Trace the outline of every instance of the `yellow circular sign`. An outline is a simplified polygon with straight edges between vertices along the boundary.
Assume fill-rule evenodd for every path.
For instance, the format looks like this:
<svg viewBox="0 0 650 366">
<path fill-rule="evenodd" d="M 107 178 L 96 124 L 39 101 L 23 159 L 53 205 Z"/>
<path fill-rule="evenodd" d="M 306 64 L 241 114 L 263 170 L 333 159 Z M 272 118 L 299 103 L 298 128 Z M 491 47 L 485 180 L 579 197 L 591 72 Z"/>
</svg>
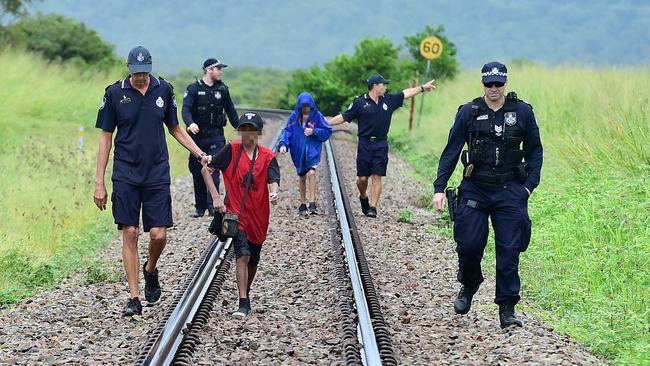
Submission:
<svg viewBox="0 0 650 366">
<path fill-rule="evenodd" d="M 443 50 L 443 44 L 438 38 L 433 36 L 430 36 L 423 39 L 420 45 L 420 52 L 423 57 L 427 59 L 432 60 L 438 57 L 442 54 Z"/>
</svg>

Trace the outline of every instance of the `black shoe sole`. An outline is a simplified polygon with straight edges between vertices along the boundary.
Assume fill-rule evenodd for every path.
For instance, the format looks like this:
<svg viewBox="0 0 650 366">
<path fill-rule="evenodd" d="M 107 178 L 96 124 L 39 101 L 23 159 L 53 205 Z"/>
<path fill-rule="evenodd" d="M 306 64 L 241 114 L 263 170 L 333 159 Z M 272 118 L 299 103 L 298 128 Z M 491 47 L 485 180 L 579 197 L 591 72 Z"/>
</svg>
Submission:
<svg viewBox="0 0 650 366">
<path fill-rule="evenodd" d="M 150 304 L 156 303 L 160 298 L 161 296 L 161 291 L 159 288 L 158 291 L 155 291 L 152 293 L 145 290 L 145 300 Z"/>
<path fill-rule="evenodd" d="M 467 314 L 470 311 L 471 307 L 472 306 L 467 307 L 467 309 L 459 309 L 454 303 L 454 310 L 456 314 L 463 315 Z"/>
</svg>

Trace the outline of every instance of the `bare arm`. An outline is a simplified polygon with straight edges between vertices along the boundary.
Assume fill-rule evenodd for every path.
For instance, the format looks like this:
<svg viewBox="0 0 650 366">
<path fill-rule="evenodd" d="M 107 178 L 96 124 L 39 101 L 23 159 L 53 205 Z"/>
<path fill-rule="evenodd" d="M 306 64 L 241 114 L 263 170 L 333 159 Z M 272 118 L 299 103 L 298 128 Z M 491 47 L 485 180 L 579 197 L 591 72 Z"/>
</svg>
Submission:
<svg viewBox="0 0 650 366">
<path fill-rule="evenodd" d="M 112 146 L 112 132 L 102 131 L 100 136 L 99 149 L 97 157 L 96 170 L 96 176 L 94 196 L 94 201 L 97 207 L 101 210 L 105 210 L 107 201 L 107 192 L 105 187 L 104 178 L 109 156 Z"/>
<path fill-rule="evenodd" d="M 342 115 L 343 114 L 339 114 L 334 117 L 329 117 L 327 118 L 327 122 L 332 126 L 344 123 L 345 122 L 346 122 Z"/>
<path fill-rule="evenodd" d="M 432 80 L 420 86 L 417 86 L 412 88 L 404 89 L 403 91 L 405 100 L 407 98 L 408 98 L 412 97 L 422 92 L 429 91 L 435 89 L 435 83 L 434 85 L 435 80 Z"/>
<path fill-rule="evenodd" d="M 173 126 L 168 127 L 170 134 L 183 146 L 193 155 L 196 157 L 200 156 L 203 152 L 195 143 L 184 129 L 180 127 L 181 126 L 177 124 Z M 209 157 L 205 156 L 202 160 L 208 161 Z"/>
<path fill-rule="evenodd" d="M 214 209 L 221 213 L 225 212 L 225 206 L 220 194 L 218 192 L 211 175 L 209 167 L 204 166 L 201 170 L 201 173 L 207 188 L 212 198 L 213 204 Z"/>
</svg>

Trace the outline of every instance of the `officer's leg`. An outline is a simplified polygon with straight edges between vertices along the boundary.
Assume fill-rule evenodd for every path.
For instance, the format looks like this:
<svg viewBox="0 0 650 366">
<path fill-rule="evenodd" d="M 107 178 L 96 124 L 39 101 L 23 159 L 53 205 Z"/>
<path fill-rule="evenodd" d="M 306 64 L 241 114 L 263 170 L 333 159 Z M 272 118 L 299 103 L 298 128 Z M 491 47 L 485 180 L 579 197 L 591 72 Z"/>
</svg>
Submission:
<svg viewBox="0 0 650 366">
<path fill-rule="evenodd" d="M 368 176 L 357 176 L 356 184 L 358 188 L 360 195 L 361 198 L 367 198 Z"/>
<path fill-rule="evenodd" d="M 207 203 L 207 197 L 208 191 L 202 176 L 201 171 L 202 166 L 194 156 L 190 155 L 188 162 L 188 167 L 192 175 L 193 181 L 195 202 L 195 206 L 197 213 L 201 212 L 201 216 L 208 206 Z"/>
<path fill-rule="evenodd" d="M 472 289 L 477 289 L 484 279 L 482 275 L 481 264 L 485 247 L 487 243 L 488 231 L 488 216 L 484 211 L 467 206 L 468 197 L 461 197 L 461 205 L 457 208 L 454 224 L 454 237 L 457 245 L 455 250 L 458 254 L 459 268 L 457 276 L 458 281 L 465 286 Z"/>
<path fill-rule="evenodd" d="M 372 207 L 376 207 L 378 206 L 378 202 L 382 191 L 382 176 L 377 174 L 372 174 L 371 177 L 372 184 L 371 193 L 370 206 Z"/>
</svg>

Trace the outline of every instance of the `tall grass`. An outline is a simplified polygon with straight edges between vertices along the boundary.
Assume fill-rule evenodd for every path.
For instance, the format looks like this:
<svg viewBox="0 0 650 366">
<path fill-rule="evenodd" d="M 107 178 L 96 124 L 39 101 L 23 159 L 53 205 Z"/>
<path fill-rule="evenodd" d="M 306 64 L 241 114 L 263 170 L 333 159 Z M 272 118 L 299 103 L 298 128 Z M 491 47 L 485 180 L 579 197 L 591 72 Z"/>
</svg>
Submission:
<svg viewBox="0 0 650 366">
<path fill-rule="evenodd" d="M 649 95 L 650 70 L 646 68 L 601 69 L 579 66 L 548 67 L 522 63 L 511 65 L 508 90 L 517 90 L 519 96 L 532 104 L 540 127 L 545 156 L 541 185 L 530 198 L 529 209 L 534 225 L 532 243 L 520 262 L 525 304 L 592 350 L 619 364 L 648 364 L 650 360 L 650 145 Z M 478 72 L 463 72 L 458 79 L 440 86 L 438 91 L 427 96 L 424 116 L 413 134 L 407 134 L 406 109 L 396 116 L 391 133 L 392 146 L 405 155 L 428 182 L 435 179 L 437 163 L 458 105 L 482 94 Z M 493 272 L 494 264 L 493 246 L 489 246 L 486 254 Z M 449 183 L 459 183 L 459 168 Z M 449 226 L 438 231 L 450 235 Z"/>
<path fill-rule="evenodd" d="M 98 106 L 107 85 L 122 77 L 126 70 L 116 69 L 106 74 L 83 73 L 72 67 L 48 63 L 34 55 L 12 50 L 0 50 L 0 157 L 0 303 L 12 302 L 30 294 L 35 287 L 51 284 L 74 269 L 87 264 L 86 257 L 108 243 L 110 238 L 115 232 L 110 211 L 101 213 L 94 205 L 92 199 L 95 176 L 95 163 L 99 132 L 94 126 Z M 177 147 L 171 149 L 173 173 L 178 174 L 186 171 L 186 155 Z M 85 152 L 79 153 L 77 149 L 79 127 L 85 128 Z M 110 169 L 105 176 L 110 189 Z"/>
</svg>

